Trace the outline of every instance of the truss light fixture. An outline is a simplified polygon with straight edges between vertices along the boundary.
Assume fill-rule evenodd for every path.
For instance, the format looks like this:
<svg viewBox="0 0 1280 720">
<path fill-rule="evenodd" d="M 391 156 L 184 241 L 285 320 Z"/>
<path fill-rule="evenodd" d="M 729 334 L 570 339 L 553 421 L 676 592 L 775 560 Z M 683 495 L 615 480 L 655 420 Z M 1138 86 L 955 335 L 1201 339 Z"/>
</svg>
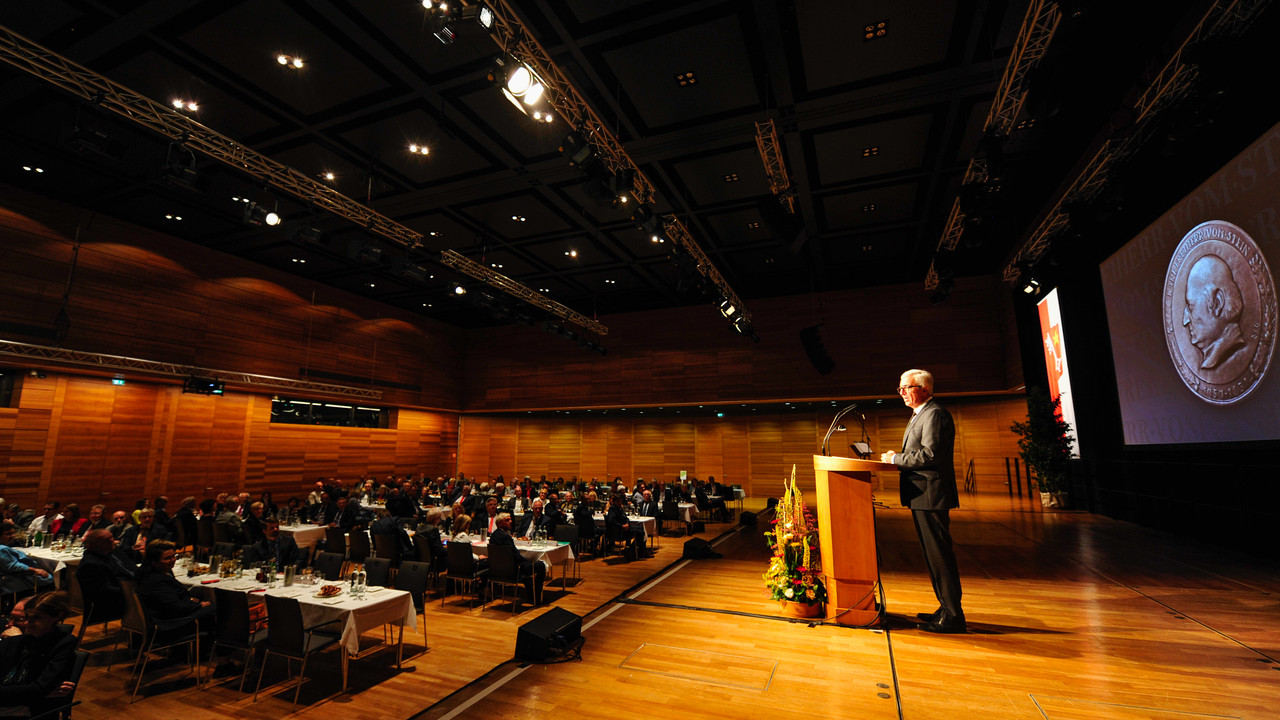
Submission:
<svg viewBox="0 0 1280 720">
<path fill-rule="evenodd" d="M 359 239 L 355 239 L 350 242 L 348 246 L 348 257 L 358 262 L 373 264 L 379 262 L 383 256 L 383 250 L 382 248 Z"/>
<path fill-rule="evenodd" d="M 1030 295 L 1034 295 L 1038 293 L 1040 289 L 1040 283 L 1035 277 L 1030 277 L 1021 284 L 1021 291 L 1025 294 Z"/>
<path fill-rule="evenodd" d="M 482 3 L 478 3 L 462 8 L 461 17 L 464 20 L 473 20 L 486 30 L 492 29 L 495 19 L 494 11 L 489 6 Z"/>
<path fill-rule="evenodd" d="M 281 223 L 281 216 L 275 211 L 267 208 L 260 204 L 246 200 L 244 212 L 244 222 L 253 225 L 259 225 L 276 226 Z"/>
<path fill-rule="evenodd" d="M 194 112 L 198 112 L 200 108 L 199 104 L 195 101 L 178 98 L 175 98 L 171 101 L 174 108 L 181 111 Z"/>
<path fill-rule="evenodd" d="M 564 252 L 565 256 L 576 259 L 578 255 L 576 249 L 571 249 Z"/>
<path fill-rule="evenodd" d="M 493 61 L 487 76 L 488 80 L 499 87 L 509 102 L 526 115 L 538 120 L 545 120 L 549 104 L 545 82 L 531 66 L 508 54 L 497 55 Z"/>
<path fill-rule="evenodd" d="M 870 203 L 862 205 L 862 212 L 873 212 L 878 209 L 876 203 Z"/>
<path fill-rule="evenodd" d="M 465 295 L 467 293 L 467 289 L 461 284 L 455 284 L 453 291 L 454 295 L 459 296 Z"/>
<path fill-rule="evenodd" d="M 737 313 L 737 309 L 729 299 L 725 298 L 717 306 L 720 311 L 725 318 L 730 319 Z"/>
<path fill-rule="evenodd" d="M 331 171 L 326 171 L 321 174 L 321 176 L 324 180 L 331 182 L 336 180 L 336 174 Z"/>
<path fill-rule="evenodd" d="M 887 35 L 887 20 L 883 20 L 871 23 L 867 23 L 864 27 L 864 41 L 870 41 L 882 38 Z"/>
<path fill-rule="evenodd" d="M 681 73 L 676 73 L 674 76 L 676 81 L 680 87 L 685 87 L 693 85 L 697 83 L 697 79 L 692 71 L 688 71 Z"/>
<path fill-rule="evenodd" d="M 179 215 L 173 214 L 174 213 L 169 213 L 165 215 L 165 219 L 176 221 L 182 221 L 183 218 Z"/>
</svg>

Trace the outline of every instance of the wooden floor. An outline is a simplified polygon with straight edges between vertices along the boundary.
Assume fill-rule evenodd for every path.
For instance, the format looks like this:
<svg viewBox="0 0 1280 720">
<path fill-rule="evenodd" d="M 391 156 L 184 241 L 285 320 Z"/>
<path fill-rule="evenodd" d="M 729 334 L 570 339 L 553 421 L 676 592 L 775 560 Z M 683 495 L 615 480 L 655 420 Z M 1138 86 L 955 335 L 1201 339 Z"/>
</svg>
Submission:
<svg viewBox="0 0 1280 720">
<path fill-rule="evenodd" d="M 877 492 L 876 520 L 888 617 L 883 629 L 863 630 L 777 619 L 778 607 L 764 597 L 760 578 L 767 556 L 759 531 L 712 524 L 704 538 L 715 540 L 722 559 L 681 562 L 682 539 L 664 538 L 656 558 L 641 561 L 589 560 L 581 565 L 583 580 L 549 596 L 553 604 L 584 616 L 582 661 L 524 667 L 512 660 L 517 628 L 544 610 L 528 610 L 512 618 L 505 605 L 472 610 L 458 597 L 428 605 L 426 628 L 431 649 L 423 649 L 421 633 L 411 635 L 403 670 L 396 670 L 391 652 L 381 651 L 353 663 L 350 692 L 335 695 L 340 681 L 336 654 L 321 655 L 310 662 L 298 715 L 309 719 L 354 714 L 366 719 L 621 718 L 636 717 L 775 718 L 798 706 L 811 718 L 980 718 L 1115 719 L 1274 718 L 1280 716 L 1280 568 L 1119 522 L 1075 512 L 1042 512 L 1037 502 L 998 490 L 966 496 L 953 518 L 970 634 L 939 637 L 915 630 L 907 619 L 936 607 L 909 514 L 897 506 L 895 486 Z M 182 717 L 277 717 L 289 713 L 293 686 L 283 684 L 283 661 L 273 658 L 257 705 L 229 679 L 201 693 L 179 667 L 149 673 L 144 695 L 126 711 L 140 720 Z M 84 677 L 77 717 L 119 715 L 126 710 L 128 664 L 105 670 L 111 643 L 94 627 L 85 643 L 95 652 Z"/>
</svg>

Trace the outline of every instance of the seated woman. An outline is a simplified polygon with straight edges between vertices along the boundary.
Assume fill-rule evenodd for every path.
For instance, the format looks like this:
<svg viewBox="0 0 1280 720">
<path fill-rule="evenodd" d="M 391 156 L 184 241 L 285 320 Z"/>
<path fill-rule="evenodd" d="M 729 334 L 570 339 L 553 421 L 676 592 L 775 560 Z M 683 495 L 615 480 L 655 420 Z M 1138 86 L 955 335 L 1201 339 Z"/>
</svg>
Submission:
<svg viewBox="0 0 1280 720">
<path fill-rule="evenodd" d="M 57 708 L 65 701 L 61 699 L 75 687 L 69 683 L 77 641 L 75 635 L 57 626 L 70 613 L 70 602 L 67 593 L 59 591 L 34 596 L 24 604 L 24 617 L 19 621 L 21 633 L 0 638 L 0 717 L 31 717 Z"/>
<path fill-rule="evenodd" d="M 591 491 L 586 494 L 585 500 L 577 504 L 574 509 L 573 520 L 578 529 L 579 538 L 587 544 L 594 540 L 597 535 L 597 529 L 594 517 L 594 511 L 597 501 L 595 491 Z"/>
<path fill-rule="evenodd" d="M 49 531 L 55 537 L 77 538 L 82 536 L 88 524 L 88 520 L 81 517 L 79 506 L 73 502 L 64 507 L 60 518 L 54 520 Z"/>
<path fill-rule="evenodd" d="M 148 544 L 145 551 L 144 560 L 139 576 L 137 592 L 140 599 L 151 615 L 158 619 L 169 619 L 193 617 L 202 622 L 211 622 L 215 610 L 210 601 L 201 601 L 189 596 L 187 588 L 175 578 L 172 571 L 176 560 L 175 544 L 166 540 L 157 540 Z"/>
<path fill-rule="evenodd" d="M 442 540 L 441 526 L 444 521 L 443 512 L 438 508 L 433 508 L 427 512 L 424 524 L 418 530 L 414 541 L 424 543 L 431 553 L 433 570 L 447 570 L 447 552 Z"/>
</svg>

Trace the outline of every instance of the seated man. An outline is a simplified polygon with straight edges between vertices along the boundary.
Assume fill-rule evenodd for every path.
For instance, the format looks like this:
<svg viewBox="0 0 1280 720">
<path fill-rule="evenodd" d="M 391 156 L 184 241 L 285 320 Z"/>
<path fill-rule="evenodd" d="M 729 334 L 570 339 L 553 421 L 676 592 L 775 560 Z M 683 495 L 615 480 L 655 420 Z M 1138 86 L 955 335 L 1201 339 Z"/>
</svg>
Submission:
<svg viewBox="0 0 1280 720">
<path fill-rule="evenodd" d="M 535 530 L 546 530 L 549 536 L 553 533 L 553 522 L 550 516 L 544 514 L 544 501 L 540 498 L 533 500 L 531 510 L 522 517 L 517 535 L 522 539 L 529 539 L 533 537 Z"/>
<path fill-rule="evenodd" d="M 83 592 L 86 608 L 93 606 L 93 619 L 119 617 L 123 614 L 125 605 L 122 588 L 120 583 L 121 575 L 117 564 L 111 557 L 114 546 L 114 542 L 109 531 L 103 529 L 88 532 L 84 540 L 84 554 L 75 574 Z"/>
<path fill-rule="evenodd" d="M 27 533 L 29 537 L 34 537 L 36 531 L 46 535 L 51 532 L 52 528 L 54 522 L 61 517 L 58 511 L 60 504 L 58 501 L 49 501 L 44 504 L 43 514 L 31 520 L 27 528 Z"/>
<path fill-rule="evenodd" d="M 244 553 L 244 561 L 252 563 L 276 562 L 277 568 L 299 565 L 300 551 L 292 535 L 280 533 L 280 524 L 277 518 L 270 516 L 263 519 L 264 537 L 256 543 L 248 547 Z"/>
<path fill-rule="evenodd" d="M 229 496 L 223 509 L 216 517 L 215 522 L 226 525 L 229 541 L 236 545 L 246 544 L 246 538 L 243 525 L 243 519 L 238 511 L 239 510 L 237 497 Z"/>
<path fill-rule="evenodd" d="M 248 513 L 242 518 L 242 528 L 247 545 L 255 544 L 263 539 L 265 530 L 263 517 L 264 511 L 264 504 L 258 500 L 249 505 Z"/>
<path fill-rule="evenodd" d="M 489 540 L 488 551 L 490 558 L 497 553 L 510 553 L 513 557 L 517 570 L 517 579 L 523 583 L 528 593 L 530 603 L 536 606 L 541 605 L 542 593 L 547 567 L 541 562 L 535 562 L 526 558 L 519 552 L 511 535 L 512 521 L 510 514 L 500 513 L 497 519 L 497 528 Z"/>
<path fill-rule="evenodd" d="M 491 534 L 497 529 L 496 520 L 499 513 L 499 501 L 497 497 L 491 496 L 485 500 L 485 512 L 477 515 L 472 519 L 471 532 L 479 534 L 482 530 Z"/>
<path fill-rule="evenodd" d="M 38 587 L 42 589 L 52 585 L 53 579 L 49 572 L 37 566 L 35 560 L 22 551 L 11 546 L 14 542 L 15 527 L 12 522 L 4 521 L 0 525 L 0 593 L 5 594 L 27 590 L 33 590 Z"/>
<path fill-rule="evenodd" d="M 416 552 L 411 539 L 402 524 L 410 519 L 387 515 L 379 518 L 369 525 L 370 534 L 376 536 L 381 535 L 394 537 L 402 559 L 416 560 Z"/>
<path fill-rule="evenodd" d="M 353 527 L 364 525 L 364 519 L 357 503 L 345 495 L 339 495 L 335 503 L 335 514 L 327 526 L 340 528 L 349 533 Z"/>
<path fill-rule="evenodd" d="M 64 698 L 75 687 L 69 681 L 78 642 L 73 633 L 58 626 L 71 611 L 68 594 L 60 591 L 39 595 L 27 601 L 15 626 L 20 632 L 14 633 L 7 630 L 0 639 L 0 666 L 5 672 L 0 678 L 0 716 L 28 717 L 52 711 L 61 706 Z"/>
<path fill-rule="evenodd" d="M 163 527 L 154 522 L 154 509 L 146 508 L 139 511 L 139 524 L 125 529 L 120 538 L 120 548 L 129 552 L 135 564 L 141 564 L 146 548 L 150 542 L 170 539 L 169 533 Z"/>
<path fill-rule="evenodd" d="M 129 521 L 127 512 L 121 510 L 113 513 L 110 526 L 107 528 L 112 535 L 114 539 L 118 544 L 126 530 L 134 526 Z"/>
<path fill-rule="evenodd" d="M 653 494 L 651 490 L 645 489 L 642 494 L 642 499 L 637 508 L 637 515 L 644 517 L 650 517 L 655 518 L 655 524 L 656 530 L 661 536 L 662 528 L 662 514 L 660 505 L 653 498 Z"/>
<path fill-rule="evenodd" d="M 626 497 L 624 492 L 615 492 L 611 497 L 609 510 L 606 515 L 606 530 L 608 536 L 626 544 L 627 551 L 633 555 L 636 560 L 642 557 L 644 552 L 644 538 L 645 532 L 642 526 L 630 523 L 623 506 Z"/>
</svg>

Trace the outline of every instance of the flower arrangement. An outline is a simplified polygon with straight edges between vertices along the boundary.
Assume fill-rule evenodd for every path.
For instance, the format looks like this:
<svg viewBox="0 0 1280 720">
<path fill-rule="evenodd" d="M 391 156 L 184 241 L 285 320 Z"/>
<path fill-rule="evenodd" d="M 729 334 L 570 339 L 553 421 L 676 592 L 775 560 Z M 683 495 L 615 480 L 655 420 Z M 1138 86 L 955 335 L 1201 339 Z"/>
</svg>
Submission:
<svg viewBox="0 0 1280 720">
<path fill-rule="evenodd" d="M 773 552 L 768 570 L 763 575 L 765 585 L 775 600 L 815 605 L 825 602 L 827 598 L 825 585 L 813 568 L 819 557 L 816 523 L 805 507 L 802 495 L 795 485 L 795 466 L 793 466 L 790 482 L 785 484 L 783 497 L 777 508 L 772 530 L 763 533 Z"/>
</svg>

